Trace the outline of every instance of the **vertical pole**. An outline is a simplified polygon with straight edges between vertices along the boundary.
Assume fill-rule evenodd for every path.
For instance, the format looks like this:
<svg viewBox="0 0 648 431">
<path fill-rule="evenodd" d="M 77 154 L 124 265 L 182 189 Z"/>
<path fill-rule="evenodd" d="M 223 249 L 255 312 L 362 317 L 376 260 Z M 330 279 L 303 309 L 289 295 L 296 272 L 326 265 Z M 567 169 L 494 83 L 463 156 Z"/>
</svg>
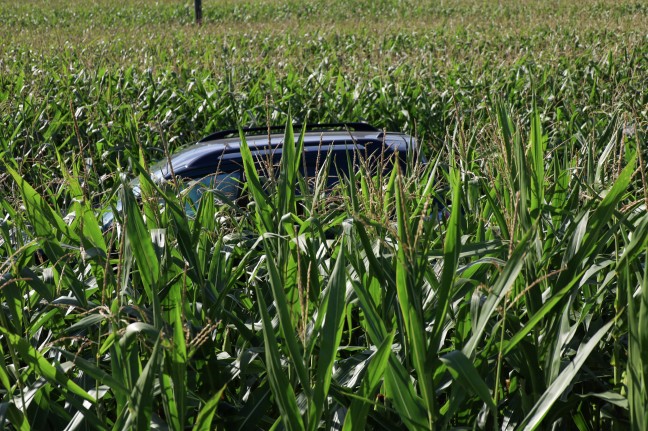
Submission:
<svg viewBox="0 0 648 431">
<path fill-rule="evenodd" d="M 196 24 L 200 26 L 202 23 L 202 0 L 195 0 L 195 16 Z"/>
</svg>

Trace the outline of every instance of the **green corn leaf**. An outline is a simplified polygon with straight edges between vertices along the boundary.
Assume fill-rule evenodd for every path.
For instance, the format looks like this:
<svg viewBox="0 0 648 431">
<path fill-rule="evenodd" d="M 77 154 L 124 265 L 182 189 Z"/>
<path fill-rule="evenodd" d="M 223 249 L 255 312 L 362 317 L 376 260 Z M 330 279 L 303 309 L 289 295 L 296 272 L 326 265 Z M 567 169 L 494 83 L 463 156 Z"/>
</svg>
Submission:
<svg viewBox="0 0 648 431">
<path fill-rule="evenodd" d="M 57 148 L 56 154 L 62 174 L 66 182 L 67 188 L 75 201 L 72 206 L 72 210 L 76 213 L 76 219 L 83 220 L 83 236 L 90 239 L 92 244 L 97 247 L 105 253 L 106 249 L 106 245 L 102 234 L 101 229 L 89 203 L 85 200 L 85 196 L 79 180 L 79 176 L 76 170 L 72 175 L 68 169 Z"/>
<path fill-rule="evenodd" d="M 115 342 L 118 336 L 116 328 L 113 326 L 108 336 L 101 347 L 100 352 L 103 353 L 107 351 L 110 353 L 110 371 L 115 380 L 119 382 L 121 386 L 124 386 L 124 390 L 115 390 L 113 393 L 116 403 L 115 413 L 118 418 L 123 419 L 128 400 L 130 395 L 129 390 L 132 386 L 129 376 L 128 370 L 125 369 L 126 355 L 125 353 L 127 349 L 123 349 L 120 343 Z"/>
<path fill-rule="evenodd" d="M 634 262 L 637 257 L 644 253 L 648 244 L 648 214 L 646 214 L 638 221 L 638 225 L 634 231 L 630 242 L 626 245 L 617 265 L 618 267 L 617 271 L 619 272 L 627 266 L 630 262 Z"/>
<path fill-rule="evenodd" d="M 362 280 L 364 281 L 354 281 L 352 284 L 354 291 L 357 297 L 361 308 L 366 320 L 366 330 L 372 343 L 377 345 L 381 344 L 384 339 L 388 334 L 385 323 L 380 316 L 375 304 L 367 287 L 369 285 L 368 281 Z"/>
<path fill-rule="evenodd" d="M 0 405 L 0 424 L 4 425 L 7 419 L 14 429 L 21 431 L 29 431 L 31 428 L 28 420 L 22 412 L 18 409 L 14 403 L 8 402 L 2 402 Z"/>
<path fill-rule="evenodd" d="M 48 259 L 53 262 L 57 270 L 65 275 L 61 278 L 62 286 L 71 290 L 77 299 L 84 307 L 87 303 L 85 292 L 85 286 L 78 279 L 69 266 L 65 264 L 69 257 L 69 253 L 59 244 L 58 239 L 62 236 L 78 244 L 79 238 L 65 223 L 58 213 L 52 209 L 42 197 L 14 170 L 9 166 L 5 164 L 7 171 L 12 175 L 21 192 L 24 202 L 26 215 L 28 220 L 37 236 L 43 238 L 42 246 Z"/>
<path fill-rule="evenodd" d="M 144 169 L 138 169 L 139 173 L 138 177 L 139 179 L 140 198 L 142 203 L 142 213 L 146 222 L 147 228 L 154 229 L 159 227 L 159 221 L 160 217 L 159 212 L 159 206 L 158 199 L 155 193 L 155 187 L 150 179 L 149 173 Z M 147 166 L 143 150 L 140 146 L 138 154 L 139 157 L 137 165 L 145 168 Z M 135 160 L 133 156 L 133 163 Z"/>
<path fill-rule="evenodd" d="M 611 404 L 619 407 L 625 410 L 628 410 L 628 401 L 625 397 L 618 393 L 607 391 L 609 392 L 594 393 L 580 394 L 576 395 L 582 398 L 587 398 L 591 397 L 599 399 Z"/>
<path fill-rule="evenodd" d="M 452 185 L 452 206 L 451 215 L 448 224 L 445 238 L 444 247 L 443 269 L 439 286 L 436 295 L 438 299 L 436 309 L 435 322 L 430 345 L 430 355 L 436 355 L 440 345 L 440 341 L 445 322 L 448 309 L 450 296 L 456 274 L 461 246 L 461 186 L 459 172 L 453 170 L 451 174 L 454 178 Z"/>
<path fill-rule="evenodd" d="M 21 286 L 25 286 L 25 283 L 13 280 L 5 282 L 2 291 L 5 301 L 5 303 L 11 314 L 11 320 L 7 323 L 13 327 L 15 332 L 22 333 L 23 331 L 23 296 Z"/>
<path fill-rule="evenodd" d="M 506 221 L 504 215 L 495 201 L 496 191 L 495 189 L 491 189 L 491 187 L 487 186 L 484 180 L 480 180 L 480 187 L 487 192 L 484 195 L 488 202 L 490 211 L 494 216 L 502 238 L 508 240 L 509 238 L 509 228 Z"/>
<path fill-rule="evenodd" d="M 538 216 L 544 204 L 544 189 L 545 169 L 544 162 L 546 147 L 546 141 L 543 135 L 541 122 L 538 110 L 534 108 L 531 121 L 530 152 L 529 151 L 530 159 L 529 165 L 531 169 L 531 204 L 530 208 L 531 214 L 534 218 Z"/>
<path fill-rule="evenodd" d="M 106 385 L 116 392 L 127 394 L 128 392 L 127 388 L 113 375 L 106 372 L 94 362 L 92 362 L 77 355 L 62 349 L 57 349 L 57 351 L 67 358 L 70 361 L 74 363 L 77 367 L 90 376 L 100 384 Z"/>
<path fill-rule="evenodd" d="M 173 336 L 169 341 L 169 345 L 165 351 L 165 358 L 164 362 L 165 368 L 168 374 L 165 374 L 163 380 L 164 396 L 167 401 L 168 413 L 171 419 L 171 425 L 176 429 L 183 429 L 184 427 L 186 404 L 185 400 L 186 396 L 186 389 L 187 353 L 184 329 L 183 327 L 182 312 L 183 305 L 179 282 L 177 283 L 171 289 L 165 304 L 166 308 L 171 308 L 168 312 L 170 316 L 169 320 L 173 326 Z"/>
<path fill-rule="evenodd" d="M 529 242 L 533 235 L 533 230 L 529 230 L 517 245 L 510 257 L 486 300 L 480 308 L 478 319 L 473 326 L 473 334 L 462 350 L 462 351 L 468 358 L 472 358 L 476 351 L 478 344 L 482 341 L 481 338 L 487 327 L 492 316 L 500 302 L 502 301 L 514 283 L 522 269 L 527 252 L 528 252 Z"/>
<path fill-rule="evenodd" d="M 157 290 L 159 286 L 160 268 L 159 262 L 151 239 L 151 235 L 145 224 L 132 191 L 127 183 L 123 183 L 121 198 L 125 219 L 126 217 L 126 233 L 128 236 L 139 271 L 139 275 L 143 282 L 147 297 L 152 303 L 158 296 Z M 158 326 L 162 322 L 156 322 Z"/>
<path fill-rule="evenodd" d="M 346 415 L 343 427 L 343 431 L 350 431 L 356 429 L 365 429 L 367 417 L 372 404 L 364 400 L 371 400 L 377 391 L 386 371 L 391 352 L 395 331 L 392 331 L 383 341 L 374 354 L 371 359 L 357 395 L 362 398 L 354 398 Z"/>
<path fill-rule="evenodd" d="M 289 115 L 287 120 L 283 142 L 283 149 L 281 159 L 278 188 L 276 193 L 277 205 L 280 216 L 294 211 L 295 198 L 296 178 L 301 157 L 298 146 L 295 141 L 292 120 Z M 303 137 L 306 127 L 302 128 L 300 143 L 303 141 Z"/>
<path fill-rule="evenodd" d="M 272 251 L 272 242 L 265 237 L 263 242 L 266 249 L 267 262 L 269 262 L 267 266 L 270 277 L 270 285 L 275 303 L 277 312 L 279 319 L 279 327 L 296 372 L 306 394 L 310 395 L 311 391 L 310 387 L 310 383 L 301 348 L 298 344 L 296 335 L 284 285 L 278 269 L 273 259 L 276 255 Z"/>
<path fill-rule="evenodd" d="M 199 271 L 199 260 L 196 254 L 196 243 L 193 236 L 183 207 L 178 199 L 175 195 L 166 193 L 156 184 L 152 180 L 149 173 L 145 171 L 143 166 L 134 161 L 132 161 L 136 170 L 140 173 L 140 177 L 141 184 L 146 184 L 146 187 L 156 191 L 158 197 L 162 197 L 164 200 L 165 211 L 169 213 L 174 226 L 176 230 L 176 238 L 178 242 L 178 247 L 184 259 L 189 263 L 188 268 L 188 274 L 192 280 L 200 285 L 204 284 L 204 279 L 201 271 Z"/>
<path fill-rule="evenodd" d="M 206 191 L 201 198 L 196 218 L 192 228 L 192 243 L 197 245 L 195 248 L 196 252 L 196 256 L 200 270 L 198 271 L 202 274 L 208 273 L 208 263 L 210 259 L 212 240 L 209 235 L 204 234 L 207 232 L 216 232 L 216 227 L 215 218 L 217 213 L 215 203 L 215 197 L 213 191 Z"/>
<path fill-rule="evenodd" d="M 392 402 L 394 408 L 407 428 L 410 430 L 418 430 L 429 429 L 430 425 L 428 412 L 424 407 L 424 401 L 416 395 L 414 388 L 410 379 L 410 375 L 393 353 L 390 356 L 388 368 L 385 373 L 385 378 L 386 398 Z"/>
<path fill-rule="evenodd" d="M 152 396 L 154 382 L 159 373 L 159 362 L 161 351 L 159 338 L 154 346 L 149 359 L 138 379 L 131 393 L 127 417 L 122 429 L 149 430 L 151 425 L 152 411 L 154 397 Z"/>
<path fill-rule="evenodd" d="M 389 354 L 388 366 L 385 372 L 385 396 L 392 401 L 401 418 L 409 429 L 426 429 L 429 425 L 428 418 L 421 399 L 417 397 L 407 372 L 394 354 Z M 367 331 L 373 343 L 380 346 L 388 335 L 385 323 L 382 319 L 370 294 L 366 287 L 369 282 L 353 282 L 352 285 L 360 303 L 361 308 L 367 320 Z M 356 229 L 360 237 L 371 268 L 377 270 L 376 274 L 382 274 L 383 268 L 374 254 L 368 238 L 362 226 L 357 224 Z M 353 262 L 354 269 L 361 273 L 365 270 L 364 262 Z"/>
<path fill-rule="evenodd" d="M 98 313 L 96 314 L 90 314 L 79 320 L 72 325 L 66 328 L 65 332 L 69 334 L 74 334 L 87 331 L 90 328 L 100 324 L 107 318 L 103 315 Z"/>
<path fill-rule="evenodd" d="M 644 257 L 643 281 L 638 296 L 634 296 L 635 285 L 627 281 L 628 309 L 627 315 L 628 323 L 628 359 L 626 367 L 627 373 L 626 382 L 628 395 L 628 406 L 630 413 L 630 422 L 632 430 L 641 430 L 648 426 L 648 419 L 646 415 L 648 408 L 648 391 L 645 386 L 648 381 L 648 361 L 645 354 L 648 344 L 648 331 L 645 326 L 648 322 L 648 264 L 648 257 Z M 621 272 L 627 279 L 629 271 L 626 266 Z"/>
<path fill-rule="evenodd" d="M 411 282 L 416 278 L 409 273 L 415 270 L 414 266 L 408 257 L 413 245 L 409 240 L 409 236 L 403 191 L 403 187 L 400 176 L 397 179 L 396 196 L 398 231 L 399 241 L 397 254 L 396 287 L 403 320 L 405 324 L 405 333 L 411 352 L 412 362 L 417 373 L 419 386 L 428 414 L 429 426 L 431 427 L 436 415 L 435 398 L 430 371 L 427 361 L 428 348 L 423 316 L 421 295 L 414 292 L 416 288 Z M 449 266 L 456 264 L 456 255 L 451 259 L 445 264 Z M 456 240 L 452 230 L 448 237 L 453 236 L 450 242 Z M 451 279 L 446 288 L 450 289 Z M 438 308 L 444 307 L 443 302 Z M 439 320 L 437 325 L 442 326 Z M 452 209 L 458 212 L 458 208 Z M 454 276 L 454 268 L 451 275 Z M 457 219 L 455 215 L 455 223 Z"/>
<path fill-rule="evenodd" d="M 258 305 L 262 318 L 267 373 L 271 388 L 281 414 L 281 418 L 286 428 L 290 430 L 301 430 L 305 429 L 303 421 L 298 408 L 294 391 L 281 364 L 281 356 L 272 324 L 272 320 L 268 313 L 266 304 L 263 298 L 263 294 L 257 286 L 255 286 L 258 301 Z"/>
<path fill-rule="evenodd" d="M 257 219 L 257 228 L 260 234 L 267 232 L 271 232 L 274 230 L 273 217 L 274 210 L 267 195 L 263 189 L 259 177 L 252 154 L 247 144 L 244 133 L 241 129 L 239 133 L 241 141 L 240 149 L 246 181 L 247 188 L 251 194 L 255 204 L 255 212 Z"/>
<path fill-rule="evenodd" d="M 578 352 L 574 358 L 560 374 L 535 404 L 521 425 L 523 425 L 525 430 L 535 430 L 540 426 L 542 419 L 546 416 L 553 405 L 575 379 L 580 369 L 584 364 L 590 354 L 597 346 L 600 341 L 614 323 L 614 320 L 611 320 L 596 332 L 586 343 L 582 343 L 579 347 Z"/>
<path fill-rule="evenodd" d="M 247 430 L 259 423 L 269 405 L 270 405 L 271 391 L 268 387 L 267 379 L 264 379 L 258 388 L 254 392 L 245 405 L 244 405 L 239 412 L 243 419 L 238 425 L 238 430 L 243 431 Z"/>
<path fill-rule="evenodd" d="M 57 212 L 53 210 L 41 196 L 23 179 L 21 175 L 9 166 L 5 164 L 6 170 L 10 173 L 21 192 L 24 201 L 26 214 L 35 232 L 38 236 L 51 239 L 59 234 L 78 242 L 78 237 L 71 231 Z"/>
<path fill-rule="evenodd" d="M 11 392 L 10 390 L 12 386 L 10 378 L 11 375 L 4 358 L 4 349 L 0 345 L 0 383 L 4 389 L 9 395 Z"/>
<path fill-rule="evenodd" d="M 513 141 L 514 126 L 513 121 L 507 113 L 506 108 L 503 103 L 497 103 L 495 107 L 497 115 L 498 124 L 504 141 L 504 147 L 506 151 L 506 160 L 507 166 L 512 166 L 512 155 L 511 150 L 513 147 Z"/>
<path fill-rule="evenodd" d="M 396 183 L 396 179 L 398 174 L 398 169 L 392 169 L 389 180 L 386 187 L 383 202 L 384 202 L 383 206 L 383 210 L 384 214 L 389 214 L 390 207 L 393 206 L 393 198 L 395 194 Z M 429 192 L 428 188 L 425 190 Z M 415 213 L 414 216 L 419 215 Z"/>
<path fill-rule="evenodd" d="M 440 152 L 435 158 L 434 162 L 430 161 L 422 174 L 422 178 L 428 178 L 424 186 L 421 191 L 421 198 L 412 212 L 411 216 L 412 220 L 418 219 L 421 216 L 426 204 L 430 205 L 432 204 L 431 200 L 434 196 L 434 189 L 437 183 L 437 171 L 442 154 Z M 384 198 L 384 211 L 386 215 L 388 213 L 387 209 L 391 201 L 390 195 L 386 194 Z M 398 170 L 393 168 L 387 188 L 389 190 L 390 186 L 395 179 L 395 174 Z M 430 206 L 428 206 L 428 213 L 430 210 Z M 435 213 L 432 217 L 436 217 Z M 392 189 L 392 195 L 394 192 Z"/>
<path fill-rule="evenodd" d="M 119 341 L 120 346 L 126 349 L 130 349 L 137 340 L 138 335 L 142 334 L 149 338 L 149 340 L 155 341 L 159 338 L 160 332 L 156 327 L 150 324 L 143 322 L 135 322 L 128 325 Z"/>
<path fill-rule="evenodd" d="M 212 426 L 212 421 L 217 409 L 218 404 L 226 387 L 224 386 L 214 394 L 204 405 L 199 412 L 194 426 L 192 429 L 195 431 L 208 431 L 214 428 Z"/>
<path fill-rule="evenodd" d="M 636 159 L 634 157 L 622 171 L 612 187 L 591 215 L 589 219 L 588 226 L 583 238 L 581 246 L 572 260 L 568 265 L 579 265 L 599 247 L 603 244 L 599 240 L 600 231 L 605 227 L 612 216 L 616 207 L 625 193 L 626 193 L 635 169 Z M 571 276 L 571 271 L 564 271 L 559 278 L 558 285 L 561 285 L 561 278 L 566 278 Z"/>
<path fill-rule="evenodd" d="M 511 181 L 516 187 L 515 193 L 519 193 L 517 204 L 517 215 L 523 233 L 531 228 L 531 215 L 529 211 L 529 201 L 532 195 L 530 174 L 524 147 L 519 132 L 516 132 L 513 138 L 513 159 L 514 173 L 511 177 Z"/>
<path fill-rule="evenodd" d="M 490 392 L 486 384 L 475 368 L 472 362 L 460 351 L 455 350 L 439 358 L 448 368 L 453 378 L 458 381 L 461 385 L 475 393 L 488 407 L 492 412 L 497 409 Z"/>
<path fill-rule="evenodd" d="M 572 281 L 560 291 L 554 293 L 543 305 L 529 320 L 520 331 L 517 332 L 505 345 L 505 346 L 501 354 L 506 355 L 518 346 L 518 345 L 539 323 L 543 321 L 562 300 L 567 294 L 569 294 L 579 281 L 585 270 L 583 272 L 574 277 Z"/>
<path fill-rule="evenodd" d="M 612 118 L 609 120 L 608 125 L 598 140 L 598 144 L 603 144 L 607 141 L 605 147 L 601 153 L 598 160 L 595 173 L 595 179 L 598 184 L 604 184 L 606 180 L 604 177 L 604 166 L 609 163 L 610 157 L 618 144 L 617 140 L 618 122 L 618 113 L 615 112 Z"/>
<path fill-rule="evenodd" d="M 21 359 L 34 368 L 38 374 L 46 379 L 53 384 L 58 385 L 63 389 L 83 399 L 94 403 L 95 399 L 72 380 L 58 367 L 53 366 L 48 360 L 43 357 L 41 353 L 31 346 L 27 340 L 8 331 L 7 329 L 0 326 L 0 333 L 13 345 Z"/>
<path fill-rule="evenodd" d="M 163 408 L 170 428 L 173 429 L 178 430 L 182 429 L 181 422 L 181 412 L 179 411 L 178 404 L 176 401 L 176 392 L 179 386 L 181 390 L 185 387 L 182 384 L 178 385 L 168 373 L 162 373 L 159 380 L 161 388 L 161 393 L 163 401 Z"/>
<path fill-rule="evenodd" d="M 325 321 L 320 336 L 320 344 L 315 387 L 313 393 L 313 408 L 309 413 L 308 427 L 312 430 L 317 430 L 321 413 L 325 406 L 331 379 L 333 366 L 342 335 L 344 313 L 346 306 L 345 298 L 346 288 L 346 271 L 344 237 L 343 237 L 336 263 L 327 288 L 328 294 L 326 310 L 320 310 L 326 313 Z"/>
</svg>

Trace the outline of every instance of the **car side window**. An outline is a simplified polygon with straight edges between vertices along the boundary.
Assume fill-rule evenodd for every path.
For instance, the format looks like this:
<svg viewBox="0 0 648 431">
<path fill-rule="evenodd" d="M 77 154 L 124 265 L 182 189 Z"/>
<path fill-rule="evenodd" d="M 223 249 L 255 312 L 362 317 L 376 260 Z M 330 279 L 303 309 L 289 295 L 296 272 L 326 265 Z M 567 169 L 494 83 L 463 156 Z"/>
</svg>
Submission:
<svg viewBox="0 0 648 431">
<path fill-rule="evenodd" d="M 206 191 L 213 191 L 216 199 L 222 202 L 224 197 L 228 200 L 234 200 L 238 198 L 241 188 L 241 178 L 242 176 L 240 171 L 234 171 L 236 172 L 221 173 L 209 175 L 199 179 L 189 182 L 188 187 L 185 193 L 188 199 L 187 206 L 187 214 L 191 213 L 198 208 L 200 200 Z"/>
<path fill-rule="evenodd" d="M 327 146 L 308 148 L 304 149 L 305 166 L 302 169 L 307 180 L 313 181 L 326 167 L 326 160 L 330 153 L 331 162 L 328 166 L 328 171 L 323 173 L 326 177 L 326 188 L 332 188 L 341 181 L 339 175 L 344 176 L 350 176 L 354 174 L 355 170 L 359 168 L 359 160 L 364 157 L 364 146 L 348 143 L 342 144 L 328 144 Z"/>
</svg>

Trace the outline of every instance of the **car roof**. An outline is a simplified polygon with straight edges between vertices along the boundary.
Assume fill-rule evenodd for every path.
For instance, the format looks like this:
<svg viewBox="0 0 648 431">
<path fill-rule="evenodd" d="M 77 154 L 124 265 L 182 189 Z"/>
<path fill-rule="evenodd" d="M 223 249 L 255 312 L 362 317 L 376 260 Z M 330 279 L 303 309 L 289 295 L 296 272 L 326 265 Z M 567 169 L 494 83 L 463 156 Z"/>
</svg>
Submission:
<svg viewBox="0 0 648 431">
<path fill-rule="evenodd" d="M 381 130 L 367 123 L 359 122 L 346 122 L 342 123 L 308 124 L 293 124 L 293 130 L 301 130 L 305 129 L 306 132 L 315 132 L 328 133 L 337 130 L 352 132 L 372 132 L 379 133 Z M 264 127 L 248 127 L 240 129 L 234 129 L 219 131 L 211 134 L 201 140 L 200 142 L 208 141 L 226 138 L 231 136 L 238 137 L 241 131 L 245 135 L 261 135 L 266 136 L 273 133 L 278 134 L 284 132 L 286 126 L 268 126 Z"/>
</svg>

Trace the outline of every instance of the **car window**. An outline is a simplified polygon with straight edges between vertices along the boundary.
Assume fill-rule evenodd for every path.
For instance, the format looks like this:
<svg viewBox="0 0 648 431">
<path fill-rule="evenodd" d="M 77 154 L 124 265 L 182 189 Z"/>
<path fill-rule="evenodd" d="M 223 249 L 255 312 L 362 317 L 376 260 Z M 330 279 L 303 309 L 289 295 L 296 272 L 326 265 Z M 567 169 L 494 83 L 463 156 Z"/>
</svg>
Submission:
<svg viewBox="0 0 648 431">
<path fill-rule="evenodd" d="M 352 176 L 360 167 L 360 160 L 365 158 L 365 146 L 345 143 L 346 144 L 327 145 L 320 147 L 316 147 L 304 148 L 303 154 L 304 162 L 300 169 L 306 180 L 312 183 L 321 171 L 326 168 L 326 160 L 330 153 L 331 162 L 328 168 L 328 172 L 323 172 L 326 177 L 326 188 L 332 188 L 341 181 L 338 175 L 347 176 Z"/>
<path fill-rule="evenodd" d="M 188 198 L 186 210 L 188 215 L 193 215 L 199 204 L 201 198 L 206 191 L 213 191 L 216 199 L 222 202 L 224 197 L 228 200 L 235 200 L 239 196 L 241 185 L 241 171 L 222 173 L 210 175 L 197 179 L 189 180 L 187 185 L 188 187 L 184 193 Z"/>
</svg>

